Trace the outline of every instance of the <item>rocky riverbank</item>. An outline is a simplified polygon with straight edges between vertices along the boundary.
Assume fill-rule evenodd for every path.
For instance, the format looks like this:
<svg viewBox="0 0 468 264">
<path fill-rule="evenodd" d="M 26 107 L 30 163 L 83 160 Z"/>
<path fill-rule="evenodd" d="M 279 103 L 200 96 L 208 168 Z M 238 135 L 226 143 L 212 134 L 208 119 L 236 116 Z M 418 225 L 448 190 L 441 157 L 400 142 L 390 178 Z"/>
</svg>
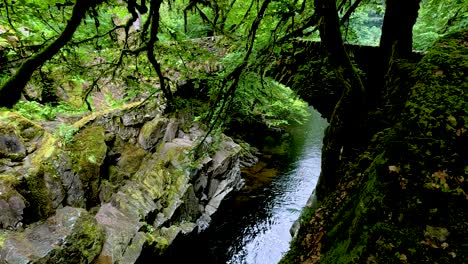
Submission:
<svg viewBox="0 0 468 264">
<path fill-rule="evenodd" d="M 157 253 L 163 252 L 178 234 L 206 228 L 211 216 L 228 193 L 241 187 L 243 182 L 240 176 L 240 147 L 227 136 L 208 137 L 202 147 L 202 155 L 195 160 L 193 150 L 205 132 L 185 114 L 169 117 L 162 115 L 163 107 L 154 102 L 136 103 L 78 118 L 67 118 L 68 122 L 61 124 L 34 122 L 15 112 L 0 112 L 0 263 L 131 263 L 135 263 L 144 247 Z"/>
</svg>

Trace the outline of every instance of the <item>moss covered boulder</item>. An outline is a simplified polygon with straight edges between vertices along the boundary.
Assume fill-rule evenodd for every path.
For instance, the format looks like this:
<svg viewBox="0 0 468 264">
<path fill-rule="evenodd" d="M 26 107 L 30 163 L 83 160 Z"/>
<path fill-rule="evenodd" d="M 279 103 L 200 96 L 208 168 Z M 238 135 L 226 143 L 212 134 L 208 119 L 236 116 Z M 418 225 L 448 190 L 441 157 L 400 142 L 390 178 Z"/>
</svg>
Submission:
<svg viewBox="0 0 468 264">
<path fill-rule="evenodd" d="M 98 193 L 101 180 L 100 176 L 101 166 L 106 158 L 107 148 L 104 128 L 97 126 L 90 126 L 84 128 L 75 135 L 70 145 L 67 149 L 71 158 L 73 172 L 77 175 L 81 184 L 83 187 L 84 195 L 86 198 L 86 205 L 90 207 L 98 203 Z"/>
<path fill-rule="evenodd" d="M 437 42 L 417 66 L 412 75 L 414 81 L 405 105 L 395 123 L 375 135 L 367 151 L 349 165 L 336 192 L 330 194 L 322 201 L 304 211 L 298 234 L 282 263 L 466 263 L 468 256 L 468 78 L 468 30 L 444 37 Z"/>
</svg>

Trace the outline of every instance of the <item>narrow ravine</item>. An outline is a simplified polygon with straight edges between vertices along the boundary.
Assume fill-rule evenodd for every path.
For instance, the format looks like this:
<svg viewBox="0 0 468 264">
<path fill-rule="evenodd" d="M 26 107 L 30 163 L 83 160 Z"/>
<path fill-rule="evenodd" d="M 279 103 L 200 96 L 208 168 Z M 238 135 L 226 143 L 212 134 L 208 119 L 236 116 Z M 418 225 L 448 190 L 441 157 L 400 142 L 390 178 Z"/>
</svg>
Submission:
<svg viewBox="0 0 468 264">
<path fill-rule="evenodd" d="M 322 138 L 324 130 L 327 125 L 326 120 L 322 118 L 318 112 L 311 108 L 309 121 L 302 125 L 292 128 L 290 132 L 292 136 L 286 141 L 280 142 L 265 138 L 265 148 L 261 151 L 265 154 L 257 165 L 245 171 L 243 176 L 246 180 L 246 186 L 239 192 L 223 203 L 213 219 L 211 226 L 201 234 L 177 241 L 168 251 L 161 263 L 217 263 L 227 263 L 270 264 L 277 263 L 288 248 L 291 237 L 289 230 L 294 222 L 299 216 L 301 209 L 306 203 L 317 182 L 320 172 Z"/>
</svg>

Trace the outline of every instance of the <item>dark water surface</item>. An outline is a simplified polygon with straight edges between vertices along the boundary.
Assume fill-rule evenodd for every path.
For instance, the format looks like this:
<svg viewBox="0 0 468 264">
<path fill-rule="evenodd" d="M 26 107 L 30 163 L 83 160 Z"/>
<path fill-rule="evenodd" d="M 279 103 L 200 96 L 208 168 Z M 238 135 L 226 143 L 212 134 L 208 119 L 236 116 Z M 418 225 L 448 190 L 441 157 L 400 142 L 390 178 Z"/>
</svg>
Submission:
<svg viewBox="0 0 468 264">
<path fill-rule="evenodd" d="M 316 184 L 320 173 L 321 151 L 323 132 L 328 123 L 315 110 L 311 109 L 311 115 L 308 122 L 291 130 L 292 137 L 286 142 L 272 142 L 273 140 L 265 140 L 266 147 L 262 152 L 266 154 L 255 167 L 245 170 L 243 176 L 246 180 L 246 185 L 240 192 L 236 193 L 222 203 L 209 228 L 200 234 L 178 241 L 158 263 L 223 263 L 272 264 L 277 263 L 288 249 L 291 238 L 289 231 L 293 223 L 299 216 L 301 209 L 306 203 Z"/>
</svg>

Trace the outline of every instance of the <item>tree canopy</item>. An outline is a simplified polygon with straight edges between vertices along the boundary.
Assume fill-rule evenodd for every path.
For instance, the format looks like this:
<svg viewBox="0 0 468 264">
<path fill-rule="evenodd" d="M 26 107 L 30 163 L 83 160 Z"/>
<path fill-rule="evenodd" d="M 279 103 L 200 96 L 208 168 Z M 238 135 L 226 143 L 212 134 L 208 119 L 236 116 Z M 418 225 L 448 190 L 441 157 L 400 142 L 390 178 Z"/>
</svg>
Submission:
<svg viewBox="0 0 468 264">
<path fill-rule="evenodd" d="M 353 1 L 315 0 L 139 0 L 78 1 L 51 0 L 43 1 L 33 0 L 5 1 L 0 2 L 0 105 L 22 109 L 49 109 L 52 114 L 58 111 L 92 111 L 121 104 L 130 101 L 144 101 L 153 96 L 158 96 L 167 101 L 167 111 L 176 111 L 180 104 L 180 98 L 203 98 L 202 109 L 197 118 L 205 120 L 212 130 L 227 120 L 248 119 L 255 115 L 274 127 L 306 117 L 305 106 L 294 93 L 272 78 L 272 68 L 282 63 L 281 58 L 286 51 L 294 50 L 293 41 L 322 41 L 326 61 L 339 83 L 336 92 L 342 94 L 330 119 L 331 125 L 325 140 L 324 168 L 323 173 L 328 174 L 326 164 L 336 164 L 341 152 L 347 151 L 344 141 L 362 128 L 356 125 L 356 120 L 346 117 L 352 108 L 363 121 L 369 107 L 383 95 L 390 93 L 385 87 L 386 74 L 391 71 L 394 60 L 408 58 L 414 48 L 424 50 L 438 37 L 466 26 L 468 20 L 465 0 L 413 0 L 357 0 Z M 380 45 L 382 58 L 377 75 L 368 78 L 379 79 L 370 86 L 362 81 L 362 75 L 344 47 L 346 43 L 365 45 Z"/>
</svg>

